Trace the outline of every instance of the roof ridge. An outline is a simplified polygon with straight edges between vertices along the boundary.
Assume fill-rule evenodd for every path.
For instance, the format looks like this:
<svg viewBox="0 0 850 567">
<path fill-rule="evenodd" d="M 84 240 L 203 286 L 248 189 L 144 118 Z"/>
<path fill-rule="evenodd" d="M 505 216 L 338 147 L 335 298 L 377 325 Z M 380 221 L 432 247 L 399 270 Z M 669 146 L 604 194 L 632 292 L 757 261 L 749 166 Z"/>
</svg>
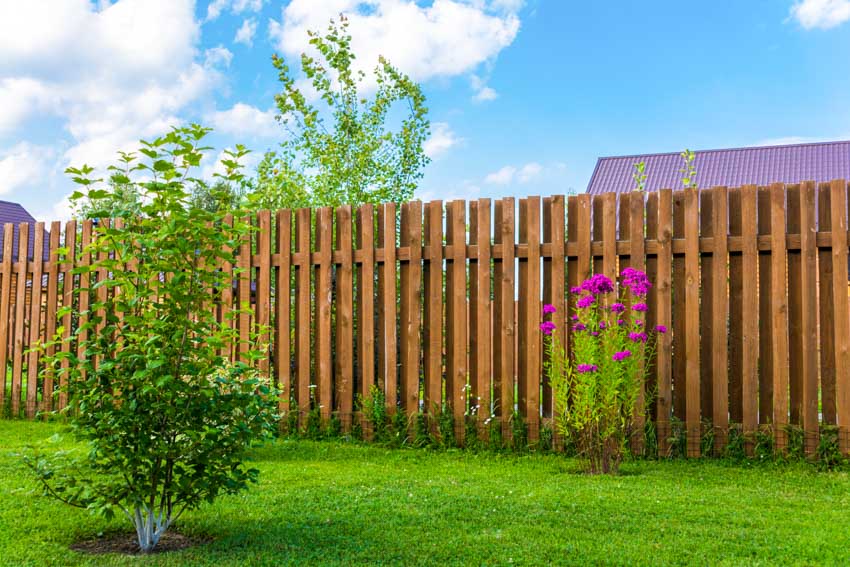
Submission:
<svg viewBox="0 0 850 567">
<path fill-rule="evenodd" d="M 706 154 L 722 152 L 730 152 L 772 149 L 779 149 L 797 147 L 840 145 L 850 145 L 850 140 L 832 140 L 834 141 L 811 142 L 807 142 L 791 144 L 767 145 L 757 146 L 745 146 L 730 148 L 719 148 L 700 150 L 693 150 L 695 154 Z M 614 159 L 637 158 L 655 157 L 680 155 L 682 152 L 675 151 L 671 152 L 661 152 L 642 154 L 634 154 L 603 156 L 599 157 L 597 161 Z"/>
</svg>

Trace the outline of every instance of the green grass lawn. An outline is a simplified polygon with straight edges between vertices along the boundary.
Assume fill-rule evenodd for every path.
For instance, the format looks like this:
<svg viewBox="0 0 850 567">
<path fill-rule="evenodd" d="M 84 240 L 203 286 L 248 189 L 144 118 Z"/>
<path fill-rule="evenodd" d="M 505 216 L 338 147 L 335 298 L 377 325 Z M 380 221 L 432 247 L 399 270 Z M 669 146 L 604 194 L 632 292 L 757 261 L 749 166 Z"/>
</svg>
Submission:
<svg viewBox="0 0 850 567">
<path fill-rule="evenodd" d="M 0 565 L 300 565 L 423 564 L 427 565 L 582 564 L 848 564 L 850 558 L 850 479 L 845 472 L 819 473 L 807 465 L 736 465 L 713 461 L 638 462 L 625 464 L 619 478 L 589 477 L 577 473 L 577 462 L 558 455 L 517 456 L 456 451 L 392 450 L 332 442 L 281 441 L 254 452 L 255 464 L 262 470 L 260 484 L 238 496 L 224 498 L 182 518 L 178 527 L 183 534 L 213 538 L 210 543 L 188 550 L 142 558 L 84 555 L 69 550 L 70 543 L 130 527 L 119 519 L 112 522 L 40 497 L 15 453 L 26 444 L 45 438 L 62 429 L 59 425 L 0 420 Z"/>
</svg>

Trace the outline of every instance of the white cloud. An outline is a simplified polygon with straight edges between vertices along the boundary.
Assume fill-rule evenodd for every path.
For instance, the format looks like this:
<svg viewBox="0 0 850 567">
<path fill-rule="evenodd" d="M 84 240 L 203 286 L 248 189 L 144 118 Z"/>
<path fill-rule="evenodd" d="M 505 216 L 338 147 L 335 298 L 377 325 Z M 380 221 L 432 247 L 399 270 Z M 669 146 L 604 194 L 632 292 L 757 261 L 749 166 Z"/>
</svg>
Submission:
<svg viewBox="0 0 850 567">
<path fill-rule="evenodd" d="M 209 67 L 216 67 L 220 66 L 225 67 L 229 67 L 230 63 L 232 62 L 233 54 L 230 50 L 220 45 L 219 46 L 205 50 L 205 65 Z"/>
<path fill-rule="evenodd" d="M 330 20 L 342 13 L 349 19 L 353 51 L 359 55 L 354 65 L 361 70 L 371 71 L 382 54 L 393 64 L 416 80 L 423 81 L 437 77 L 449 77 L 467 73 L 497 56 L 500 51 L 511 44 L 519 31 L 520 23 L 516 11 L 522 2 L 510 1 L 492 2 L 456 0 L 436 0 L 428 6 L 421 6 L 412 0 L 292 0 L 282 11 L 282 21 L 271 20 L 269 28 L 270 35 L 284 55 L 297 58 L 303 52 L 312 51 L 307 31 L 325 31 Z"/>
<path fill-rule="evenodd" d="M 16 2 L 4 4 L 4 14 L 0 21 L 0 80 L 0 133 L 13 134 L 25 126 L 28 118 L 49 114 L 59 119 L 72 140 L 64 158 L 78 165 L 85 162 L 98 167 L 111 162 L 117 149 L 135 149 L 138 138 L 155 135 L 180 122 L 183 112 L 211 94 L 221 80 L 221 69 L 229 64 L 232 54 L 225 47 L 216 47 L 201 53 L 198 48 L 201 27 L 194 17 L 194 0 L 124 0 L 95 4 L 85 0 L 56 0 L 51 2 Z"/>
<path fill-rule="evenodd" d="M 506 185 L 512 182 L 517 171 L 517 169 L 513 166 L 505 166 L 500 169 L 487 175 L 484 179 L 484 183 L 491 184 Z"/>
<path fill-rule="evenodd" d="M 423 147 L 425 155 L 433 159 L 447 151 L 458 144 L 463 141 L 451 129 L 448 123 L 442 122 L 436 122 L 432 124 L 430 137 L 424 142 Z"/>
<path fill-rule="evenodd" d="M 540 176 L 544 169 L 542 165 L 536 162 L 530 162 L 519 168 L 511 165 L 504 166 L 500 169 L 485 176 L 483 183 L 499 185 L 509 185 L 515 181 L 520 184 L 526 184 Z"/>
<path fill-rule="evenodd" d="M 207 11 L 206 21 L 211 21 L 217 19 L 225 9 L 230 8 L 231 13 L 238 14 L 248 11 L 253 12 L 259 12 L 262 8 L 263 0 L 212 0 L 208 6 Z"/>
<path fill-rule="evenodd" d="M 539 176 L 543 169 L 539 163 L 532 162 L 525 165 L 517 172 L 517 181 L 522 184 L 527 183 Z"/>
<path fill-rule="evenodd" d="M 255 107 L 244 103 L 237 103 L 229 110 L 217 111 L 207 116 L 207 122 L 218 132 L 243 137 L 272 138 L 276 136 L 280 136 L 282 132 L 275 119 L 275 110 L 262 111 Z"/>
<path fill-rule="evenodd" d="M 791 8 L 791 16 L 799 22 L 803 28 L 808 29 L 818 28 L 823 29 L 828 29 L 839 25 L 850 19 L 850 0 L 799 0 Z"/>
<path fill-rule="evenodd" d="M 49 161 L 53 156 L 52 149 L 40 146 L 36 146 L 26 142 L 22 142 L 5 151 L 0 151 L 0 194 L 7 194 L 21 187 L 30 186 L 38 183 L 44 179 L 50 167 Z"/>
<path fill-rule="evenodd" d="M 252 18 L 244 20 L 241 26 L 237 31 L 233 41 L 236 43 L 241 43 L 248 46 L 252 46 L 257 27 L 257 21 Z"/>
<path fill-rule="evenodd" d="M 485 81 L 476 75 L 472 75 L 470 78 L 472 88 L 475 93 L 473 96 L 473 101 L 477 102 L 481 102 L 494 100 L 498 97 L 498 93 L 492 88 L 486 85 Z"/>
</svg>

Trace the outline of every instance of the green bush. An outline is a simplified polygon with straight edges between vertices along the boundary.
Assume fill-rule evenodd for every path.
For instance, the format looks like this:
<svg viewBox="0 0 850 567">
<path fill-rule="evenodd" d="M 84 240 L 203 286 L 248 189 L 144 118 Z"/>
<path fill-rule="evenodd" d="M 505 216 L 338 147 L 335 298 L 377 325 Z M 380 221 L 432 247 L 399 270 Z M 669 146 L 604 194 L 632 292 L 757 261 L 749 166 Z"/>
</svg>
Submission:
<svg viewBox="0 0 850 567">
<path fill-rule="evenodd" d="M 208 130 L 196 125 L 178 129 L 141 147 L 142 162 L 133 154 L 122 154 L 121 164 L 112 168 L 107 187 L 130 187 L 140 195 L 140 214 L 128 214 L 121 225 L 100 223 L 84 253 L 90 255 L 91 263 L 74 271 L 91 279 L 91 308 L 73 313 L 81 323 L 73 338 L 78 348 L 45 357 L 46 372 L 67 372 L 69 405 L 66 411 L 73 433 L 88 449 L 80 458 L 70 453 L 30 454 L 26 460 L 47 493 L 67 503 L 111 516 L 119 511 L 134 525 L 142 552 L 150 552 L 171 524 L 184 512 L 221 495 L 239 492 L 257 479 L 258 471 L 243 464 L 246 449 L 257 439 L 273 434 L 277 426 L 276 401 L 268 378 L 255 371 L 253 363 L 263 354 L 255 336 L 241 343 L 235 325 L 217 321 L 213 300 L 216 291 L 233 285 L 233 275 L 217 269 L 222 261 L 232 262 L 239 239 L 249 234 L 251 227 L 236 220 L 230 227 L 221 213 L 205 211 L 190 204 L 192 175 L 204 155 L 200 145 Z M 109 201 L 109 189 L 101 189 L 102 181 L 91 177 L 92 167 L 67 170 L 81 188 L 72 198 L 93 203 Z M 241 147 L 224 159 L 226 181 L 239 182 L 238 159 L 246 152 Z M 233 363 L 225 355 L 232 346 L 240 354 Z M 230 313 L 231 318 L 247 311 L 250 306 L 244 304 Z"/>
</svg>

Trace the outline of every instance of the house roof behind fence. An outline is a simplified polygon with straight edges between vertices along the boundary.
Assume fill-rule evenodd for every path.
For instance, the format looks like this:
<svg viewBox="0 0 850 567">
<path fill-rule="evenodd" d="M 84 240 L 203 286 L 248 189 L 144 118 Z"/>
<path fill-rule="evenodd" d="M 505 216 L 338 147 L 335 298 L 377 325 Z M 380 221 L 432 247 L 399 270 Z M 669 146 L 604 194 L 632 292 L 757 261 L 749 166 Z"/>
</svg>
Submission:
<svg viewBox="0 0 850 567">
<path fill-rule="evenodd" d="M 835 179 L 850 179 L 850 141 L 829 142 L 695 151 L 694 163 L 697 184 L 701 188 L 720 186 L 734 187 L 748 184 L 765 185 L 776 182 L 797 183 L 804 181 L 826 182 Z M 646 191 L 656 191 L 663 188 L 682 189 L 682 176 L 683 160 L 679 152 L 609 157 L 600 157 L 586 191 L 593 195 L 609 192 L 623 193 L 634 189 L 634 164 L 643 161 L 646 165 Z"/>
<path fill-rule="evenodd" d="M 36 220 L 26 209 L 18 203 L 0 200 L 0 258 L 2 258 L 3 245 L 4 241 L 4 225 L 11 222 L 14 226 L 13 239 L 13 261 L 17 261 L 19 246 L 19 224 L 28 222 L 31 226 L 29 233 L 28 259 L 31 260 L 33 256 L 33 252 L 35 231 L 34 228 Z M 43 257 L 44 260 L 49 260 L 49 255 L 48 244 L 49 240 L 47 231 L 45 229 L 45 247 Z"/>
</svg>

